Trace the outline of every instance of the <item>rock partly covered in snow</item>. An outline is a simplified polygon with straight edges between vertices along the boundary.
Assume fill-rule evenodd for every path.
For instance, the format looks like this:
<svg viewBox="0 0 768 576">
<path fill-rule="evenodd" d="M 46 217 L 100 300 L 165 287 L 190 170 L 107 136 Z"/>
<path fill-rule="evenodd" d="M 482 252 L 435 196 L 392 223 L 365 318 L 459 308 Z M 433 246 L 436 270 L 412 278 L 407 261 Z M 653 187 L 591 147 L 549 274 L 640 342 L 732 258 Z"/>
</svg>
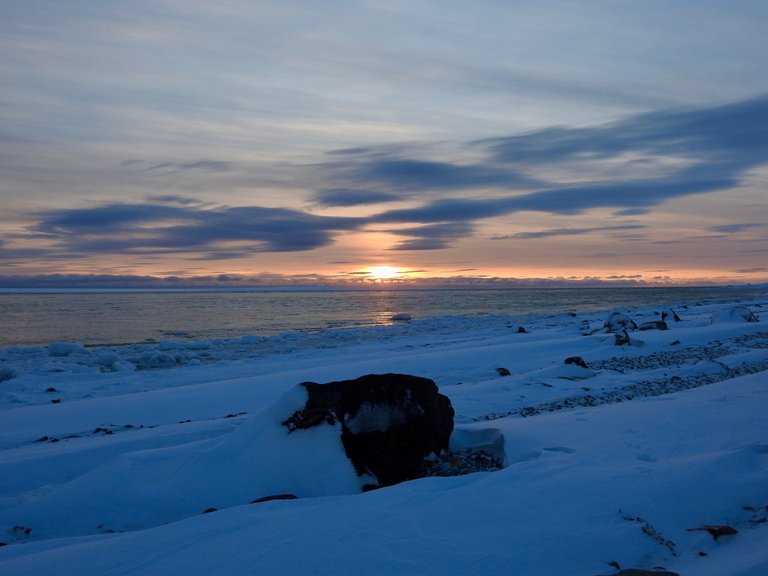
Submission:
<svg viewBox="0 0 768 576">
<path fill-rule="evenodd" d="M 609 316 L 604 325 L 605 330 L 609 333 L 620 333 L 625 332 L 628 330 L 636 330 L 638 327 L 635 321 L 625 314 L 618 312 L 614 312 Z"/>
<path fill-rule="evenodd" d="M 650 321 L 644 322 L 639 325 L 639 330 L 668 330 L 669 328 L 666 322 L 662 320 L 661 321 L 657 320 Z"/>
<path fill-rule="evenodd" d="M 661 311 L 661 315 L 662 321 L 669 321 L 680 322 L 681 320 L 680 316 L 671 308 L 667 308 Z"/>
<path fill-rule="evenodd" d="M 758 322 L 759 318 L 748 308 L 743 306 L 739 306 L 732 309 L 730 313 L 730 318 L 742 320 L 748 322 Z"/>
<path fill-rule="evenodd" d="M 78 353 L 86 353 L 84 347 L 77 343 L 65 342 L 53 342 L 48 347 L 48 355 L 54 357 L 62 357 Z"/>
<path fill-rule="evenodd" d="M 745 306 L 737 306 L 730 308 L 722 308 L 715 310 L 712 314 L 712 323 L 747 322 L 759 322 L 758 316 L 749 308 Z"/>
<path fill-rule="evenodd" d="M 423 476 L 423 463 L 425 458 L 448 449 L 453 426 L 454 411 L 448 398 L 440 393 L 434 381 L 424 378 L 400 374 L 367 375 L 356 379 L 321 384 L 308 382 L 300 384 L 307 390 L 308 396 L 305 406 L 292 414 L 283 423 L 291 432 L 323 425 L 340 425 L 342 444 L 358 475 L 374 477 L 371 488 L 391 485 Z"/>
<path fill-rule="evenodd" d="M 588 368 L 586 361 L 580 356 L 572 356 L 568 357 L 564 360 L 564 364 L 569 365 L 575 365 L 584 368 Z"/>
<path fill-rule="evenodd" d="M 401 322 L 406 322 L 411 321 L 412 317 L 411 314 L 407 313 L 397 313 L 390 317 L 391 322 L 392 321 Z"/>
</svg>

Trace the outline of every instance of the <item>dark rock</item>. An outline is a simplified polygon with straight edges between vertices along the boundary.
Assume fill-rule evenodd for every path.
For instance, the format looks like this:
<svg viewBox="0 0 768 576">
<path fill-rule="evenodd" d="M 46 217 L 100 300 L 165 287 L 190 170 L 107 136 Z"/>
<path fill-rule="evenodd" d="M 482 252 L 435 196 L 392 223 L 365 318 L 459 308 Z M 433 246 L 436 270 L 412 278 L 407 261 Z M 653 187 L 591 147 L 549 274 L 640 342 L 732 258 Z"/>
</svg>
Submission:
<svg viewBox="0 0 768 576">
<path fill-rule="evenodd" d="M 642 323 L 639 327 L 640 330 L 669 330 L 667 323 L 662 320 L 660 321 L 650 321 Z"/>
<path fill-rule="evenodd" d="M 0 382 L 12 379 L 16 376 L 16 372 L 13 369 L 5 367 L 1 367 L 0 370 Z"/>
<path fill-rule="evenodd" d="M 464 475 L 476 472 L 489 471 L 497 471 L 503 468 L 503 463 L 502 459 L 483 450 L 466 449 L 449 452 L 424 461 L 424 476 L 437 476 L 444 477 Z"/>
<path fill-rule="evenodd" d="M 283 422 L 290 432 L 325 424 L 334 425 L 338 422 L 341 428 L 341 440 L 345 451 L 359 476 L 373 475 L 376 482 L 371 488 L 387 486 L 423 476 L 423 461 L 427 456 L 447 450 L 453 426 L 454 411 L 448 398 L 438 392 L 436 384 L 429 379 L 403 374 L 365 375 L 354 380 L 341 381 L 322 384 L 307 382 L 300 384 L 307 390 L 308 398 L 306 405 Z"/>
<path fill-rule="evenodd" d="M 476 472 L 494 472 L 503 468 L 506 457 L 506 451 L 504 447 L 504 434 L 497 428 L 485 428 L 480 430 L 463 428 L 456 428 L 451 436 L 451 451 L 431 456 L 424 461 L 425 476 L 459 476 Z"/>
<path fill-rule="evenodd" d="M 410 314 L 406 313 L 397 313 L 390 317 L 390 320 L 396 322 L 407 322 L 411 321 L 412 318 Z"/>
<path fill-rule="evenodd" d="M 564 362 L 566 364 L 574 364 L 584 368 L 588 368 L 587 364 L 582 357 L 578 356 L 573 356 L 565 359 Z"/>
<path fill-rule="evenodd" d="M 218 509 L 214 507 L 209 507 L 203 511 L 203 514 L 207 514 L 211 513 L 219 511 L 218 510 Z"/>
<path fill-rule="evenodd" d="M 34 441 L 34 443 L 38 443 L 47 442 L 51 439 L 46 435 L 47 436 L 43 436 Z"/>
<path fill-rule="evenodd" d="M 749 309 L 743 306 L 739 306 L 732 309 L 730 313 L 731 318 L 744 320 L 746 322 L 759 322 L 759 318 Z"/>
<path fill-rule="evenodd" d="M 177 362 L 176 358 L 170 354 L 158 352 L 144 352 L 138 360 L 137 366 L 141 369 L 156 369 L 171 368 L 176 366 Z"/>
<path fill-rule="evenodd" d="M 582 320 L 579 328 L 580 332 L 583 336 L 588 336 L 593 334 L 598 330 L 592 328 L 590 322 L 587 320 Z"/>
<path fill-rule="evenodd" d="M 50 393 L 54 393 L 59 391 L 57 389 L 53 387 L 48 387 L 45 392 Z"/>
<path fill-rule="evenodd" d="M 630 345 L 631 341 L 627 331 L 625 329 L 623 332 L 615 334 L 615 345 L 619 346 L 624 345 Z"/>
<path fill-rule="evenodd" d="M 706 525 L 696 528 L 690 528 L 686 531 L 706 531 L 716 540 L 722 536 L 730 535 L 734 535 L 738 533 L 736 529 L 730 526 L 726 525 Z"/>
<path fill-rule="evenodd" d="M 502 367 L 498 367 L 495 369 L 499 375 L 500 376 L 504 377 L 505 376 L 510 376 L 511 374 L 510 370 L 506 368 Z"/>
<path fill-rule="evenodd" d="M 614 312 L 609 317 L 604 324 L 604 327 L 608 333 L 618 333 L 625 332 L 629 330 L 636 330 L 638 326 L 629 316 L 619 312 Z"/>
<path fill-rule="evenodd" d="M 528 333 L 528 331 L 525 327 L 521 326 L 519 326 L 517 332 L 520 333 Z"/>
<path fill-rule="evenodd" d="M 637 568 L 626 568 L 609 576 L 679 576 L 678 573 L 673 572 L 662 569 L 658 570 L 656 569 L 652 570 Z"/>
<path fill-rule="evenodd" d="M 29 527 L 24 526 L 20 525 L 15 525 L 12 529 L 12 533 L 16 535 L 20 535 L 29 536 L 31 533 L 32 529 Z"/>
<path fill-rule="evenodd" d="M 290 500 L 299 498 L 295 494 L 285 493 L 283 494 L 279 494 L 261 497 L 251 501 L 251 504 L 256 504 L 270 501 L 279 500 Z"/>
<path fill-rule="evenodd" d="M 474 429 L 458 428 L 453 431 L 451 438 L 450 446 L 453 453 L 464 451 L 482 452 L 497 459 L 502 463 L 506 460 L 505 438 L 501 430 L 494 428 Z"/>
<path fill-rule="evenodd" d="M 676 322 L 682 321 L 677 313 L 673 310 L 668 308 L 661 312 L 662 321 L 672 320 Z"/>
</svg>

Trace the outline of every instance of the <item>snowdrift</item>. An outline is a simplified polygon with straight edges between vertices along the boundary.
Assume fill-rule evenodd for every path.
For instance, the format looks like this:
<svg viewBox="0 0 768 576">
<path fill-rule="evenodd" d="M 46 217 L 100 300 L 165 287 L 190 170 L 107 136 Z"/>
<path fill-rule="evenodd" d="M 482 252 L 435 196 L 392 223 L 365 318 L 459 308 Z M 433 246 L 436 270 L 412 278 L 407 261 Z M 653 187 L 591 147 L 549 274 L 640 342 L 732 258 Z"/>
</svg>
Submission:
<svg viewBox="0 0 768 576">
<path fill-rule="evenodd" d="M 106 351 L 72 349 L 63 357 L 23 349 L 0 351 L 4 367 L 14 375 L 0 383 L 0 542 L 0 572 L 11 574 L 287 574 L 614 574 L 626 568 L 665 569 L 682 575 L 755 576 L 768 573 L 768 336 L 763 319 L 766 299 L 668 304 L 681 320 L 667 320 L 667 330 L 626 328 L 630 343 L 618 346 L 615 334 L 604 329 L 610 311 L 580 315 L 541 315 L 525 317 L 526 333 L 515 331 L 522 319 L 494 317 L 396 325 L 392 332 L 348 331 L 294 341 L 291 354 L 265 349 L 282 343 L 260 342 L 258 355 L 234 355 L 226 343 L 210 344 L 206 362 L 125 371 L 100 369 L 91 357 Z M 365 493 L 332 425 L 306 431 L 289 444 L 281 421 L 305 401 L 297 382 L 338 380 L 395 371 L 432 378 L 456 409 L 452 448 L 483 442 L 502 450 L 506 466 L 501 471 L 419 479 Z M 661 318 L 658 308 L 621 309 L 638 327 Z M 262 495 L 294 493 L 297 499 L 249 503 Z M 128 352 L 116 349 L 117 362 L 128 361 Z M 730 312 L 744 306 L 752 315 Z M 586 364 L 564 363 L 577 356 Z M 720 535 L 712 527 L 729 527 Z"/>
</svg>

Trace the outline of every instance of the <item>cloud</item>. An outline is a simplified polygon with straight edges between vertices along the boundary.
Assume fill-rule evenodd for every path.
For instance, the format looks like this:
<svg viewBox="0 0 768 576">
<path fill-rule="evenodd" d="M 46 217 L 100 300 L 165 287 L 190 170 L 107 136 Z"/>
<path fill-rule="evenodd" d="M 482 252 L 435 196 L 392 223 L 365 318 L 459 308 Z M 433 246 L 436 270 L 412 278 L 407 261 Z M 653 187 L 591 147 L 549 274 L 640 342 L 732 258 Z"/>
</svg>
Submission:
<svg viewBox="0 0 768 576">
<path fill-rule="evenodd" d="M 191 211 L 178 207 L 154 203 L 152 204 L 114 204 L 98 207 L 79 209 L 67 209 L 39 213 L 35 215 L 41 218 L 38 224 L 31 229 L 35 232 L 55 236 L 67 236 L 71 234 L 104 234 L 132 230 L 135 226 L 152 224 L 175 219 L 182 219 L 188 217 Z"/>
<path fill-rule="evenodd" d="M 738 187 L 748 170 L 768 162 L 768 95 L 734 104 L 693 110 L 674 110 L 637 115 L 612 124 L 582 128 L 557 127 L 518 135 L 455 144 L 412 142 L 336 151 L 330 163 L 311 166 L 315 180 L 321 182 L 313 200 L 324 207 L 349 207 L 408 200 L 408 207 L 379 211 L 361 218 L 322 216 L 297 209 L 255 206 L 213 207 L 172 194 L 156 195 L 142 203 L 115 203 L 87 208 L 52 210 L 32 214 L 37 223 L 27 228 L 25 239 L 48 239 L 52 249 L 34 249 L 52 258 L 93 253 L 166 254 L 183 252 L 200 259 L 235 258 L 250 252 L 307 251 L 330 245 L 341 232 L 394 225 L 390 232 L 407 238 L 394 245 L 393 250 L 440 250 L 475 233 L 481 220 L 531 211 L 569 217 L 594 209 L 609 208 L 617 217 L 646 215 L 666 202 Z M 641 224 L 620 224 L 603 227 L 567 226 L 515 233 L 495 239 L 528 239 L 641 229 Z M 134 167 L 155 170 L 223 171 L 233 169 L 233 163 L 207 159 L 186 162 L 151 164 L 143 160 L 130 163 Z M 711 227 L 712 233 L 733 233 L 760 226 L 750 223 Z M 2 246 L 5 254 L 21 254 L 6 246 Z"/>
<path fill-rule="evenodd" d="M 276 286 L 315 287 L 320 286 L 353 288 L 365 286 L 370 275 L 367 271 L 360 271 L 341 275 L 326 276 L 318 274 L 305 274 L 287 275 L 275 273 L 263 273 L 245 276 L 217 275 L 182 277 L 174 275 L 156 276 L 92 274 L 52 274 L 30 275 L 14 274 L 0 275 L 0 289 L 95 288 L 106 289 L 123 288 L 220 288 L 224 286 L 274 290 Z M 489 288 L 535 288 L 632 286 L 655 285 L 635 275 L 615 275 L 610 277 L 526 278 L 502 278 L 483 275 L 468 276 L 399 278 L 397 286 L 456 288 L 482 287 Z M 666 283 L 669 277 L 657 276 L 654 280 Z M 407 273 L 425 272 L 422 270 L 408 270 Z"/>
<path fill-rule="evenodd" d="M 554 128 L 517 136 L 490 139 L 477 142 L 492 152 L 495 159 L 513 164 L 524 163 L 546 163 L 561 162 L 568 159 L 589 157 L 610 158 L 628 152 L 641 152 L 651 155 L 692 155 L 710 160 L 719 160 L 722 167 L 730 166 L 734 169 L 763 163 L 768 149 L 768 96 L 761 97 L 727 105 L 693 110 L 676 110 L 647 113 L 605 126 L 589 128 Z"/>
<path fill-rule="evenodd" d="M 435 224 L 403 229 L 390 230 L 389 232 L 397 235 L 413 237 L 414 238 L 400 242 L 393 247 L 392 250 L 433 250 L 446 248 L 454 241 L 458 239 L 472 234 L 475 227 L 467 222 L 448 222 L 450 223 Z"/>
<path fill-rule="evenodd" d="M 198 205 L 202 203 L 199 200 L 192 198 L 176 195 L 149 195 L 146 200 L 154 203 L 173 204 L 177 204 L 189 206 L 190 205 Z"/>
<path fill-rule="evenodd" d="M 403 223 L 416 222 L 431 223 L 449 221 L 468 221 L 506 215 L 523 211 L 534 211 L 565 215 L 575 215 L 594 208 L 638 207 L 643 208 L 655 206 L 673 198 L 731 188 L 739 183 L 735 177 L 708 178 L 700 179 L 693 173 L 671 178 L 663 178 L 632 181 L 621 181 L 575 186 L 568 186 L 499 198 L 457 199 L 436 200 L 420 207 L 394 210 L 381 213 L 372 218 L 377 222 Z"/>
<path fill-rule="evenodd" d="M 145 172 L 160 172 L 165 174 L 192 170 L 210 172 L 224 172 L 234 169 L 234 164 L 230 162 L 204 159 L 185 163 L 169 162 L 164 162 L 147 166 L 142 166 L 141 170 Z M 123 165 L 130 166 L 139 166 L 144 163 L 140 161 L 129 161 L 129 164 L 123 163 Z"/>
<path fill-rule="evenodd" d="M 342 160 L 327 166 L 334 178 L 350 184 L 372 186 L 405 197 L 413 197 L 413 191 L 420 191 L 420 197 L 428 199 L 421 206 L 385 211 L 370 217 L 375 223 L 419 223 L 474 222 L 478 220 L 526 211 L 534 211 L 560 215 L 574 215 L 595 208 L 614 208 L 617 216 L 643 215 L 670 200 L 730 189 L 739 185 L 747 170 L 768 162 L 768 95 L 734 104 L 693 110 L 675 110 L 643 114 L 607 125 L 583 128 L 551 128 L 520 135 L 474 141 L 466 144 L 463 149 L 474 159 L 471 163 L 424 160 L 439 151 L 427 144 L 390 145 L 347 152 Z M 560 170 L 558 181 L 543 182 L 538 175 Z M 630 157 L 633 169 L 628 177 L 614 166 L 629 162 Z M 593 174 L 591 182 L 584 174 Z"/>
<path fill-rule="evenodd" d="M 519 239 L 536 239 L 550 237 L 579 235 L 590 234 L 595 232 L 633 230 L 644 229 L 648 227 L 646 225 L 632 224 L 622 225 L 604 227 L 580 228 L 565 228 L 551 229 L 532 232 L 522 232 L 509 235 L 497 236 L 492 236 L 491 239 L 496 240 Z"/>
<path fill-rule="evenodd" d="M 506 206 L 510 200 L 506 199 L 447 199 L 434 201 L 421 207 L 392 210 L 372 216 L 371 220 L 378 223 L 411 223 L 415 222 L 428 223 L 471 221 L 500 215 L 510 211 Z"/>
<path fill-rule="evenodd" d="M 648 208 L 628 208 L 630 209 L 625 209 L 614 212 L 614 215 L 619 217 L 626 216 L 638 216 L 647 214 L 652 211 Z"/>
<path fill-rule="evenodd" d="M 459 189 L 504 186 L 526 186 L 537 185 L 541 183 L 507 168 L 488 165 L 457 164 L 453 163 L 412 159 L 384 158 L 374 157 L 356 165 L 350 165 L 348 176 L 358 181 L 381 183 L 389 189 L 402 191 L 415 190 L 455 188 Z"/>
<path fill-rule="evenodd" d="M 768 268 L 764 267 L 755 267 L 753 268 L 740 269 L 734 271 L 740 273 L 761 273 L 768 272 Z"/>
<path fill-rule="evenodd" d="M 736 233 L 751 229 L 765 227 L 767 224 L 757 223 L 737 223 L 735 224 L 731 224 L 707 227 L 707 230 L 713 232 L 727 234 Z"/>
<path fill-rule="evenodd" d="M 113 204 L 99 207 L 53 211 L 38 214 L 40 221 L 29 230 L 34 234 L 43 234 L 56 242 L 57 249 L 85 253 L 137 253 L 154 254 L 184 252 L 191 250 L 210 253 L 204 258 L 231 258 L 249 252 L 269 251 L 274 252 L 311 250 L 330 244 L 338 231 L 357 229 L 365 223 L 361 219 L 318 216 L 296 210 L 253 206 L 210 209 L 178 206 L 156 203 L 140 204 Z"/>
<path fill-rule="evenodd" d="M 469 160 L 424 160 L 431 155 L 444 156 L 445 148 L 416 142 L 343 151 L 334 163 L 326 165 L 330 179 L 354 186 L 331 188 L 317 194 L 317 199 L 327 205 L 353 205 L 401 199 L 422 199 L 422 205 L 383 211 L 369 217 L 372 223 L 437 225 L 462 222 L 468 224 L 464 233 L 470 234 L 478 220 L 529 211 L 568 216 L 599 208 L 613 208 L 617 217 L 646 215 L 666 201 L 731 189 L 739 185 L 747 170 L 768 163 L 768 95 L 728 105 L 689 110 L 674 110 L 640 114 L 612 124 L 582 128 L 555 127 L 520 135 L 474 141 L 461 146 Z M 398 249 L 441 249 L 461 236 L 462 232 L 449 236 L 427 234 L 399 244 Z M 576 227 L 530 233 L 538 237 L 582 233 Z M 568 170 L 578 169 L 578 185 L 568 181 Z M 541 173 L 562 174 L 548 183 L 540 179 Z M 632 168 L 625 171 L 615 167 L 624 165 Z"/>
<path fill-rule="evenodd" d="M 320 191 L 315 194 L 314 201 L 324 206 L 333 207 L 342 207 L 364 205 L 396 201 L 400 199 L 399 195 L 385 192 L 362 189 L 335 188 Z"/>
</svg>

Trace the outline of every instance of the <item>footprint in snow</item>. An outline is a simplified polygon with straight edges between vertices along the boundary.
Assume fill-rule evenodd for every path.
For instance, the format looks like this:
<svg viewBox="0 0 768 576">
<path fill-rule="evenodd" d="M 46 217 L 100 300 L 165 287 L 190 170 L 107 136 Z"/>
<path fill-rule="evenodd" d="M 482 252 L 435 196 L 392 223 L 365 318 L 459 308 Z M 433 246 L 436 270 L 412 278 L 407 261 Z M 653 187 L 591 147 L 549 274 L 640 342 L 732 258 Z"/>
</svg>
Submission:
<svg viewBox="0 0 768 576">
<path fill-rule="evenodd" d="M 569 454 L 573 454 L 577 450 L 569 447 L 559 446 L 555 446 L 553 447 L 543 448 L 544 451 L 553 452 L 557 452 Z"/>
</svg>

